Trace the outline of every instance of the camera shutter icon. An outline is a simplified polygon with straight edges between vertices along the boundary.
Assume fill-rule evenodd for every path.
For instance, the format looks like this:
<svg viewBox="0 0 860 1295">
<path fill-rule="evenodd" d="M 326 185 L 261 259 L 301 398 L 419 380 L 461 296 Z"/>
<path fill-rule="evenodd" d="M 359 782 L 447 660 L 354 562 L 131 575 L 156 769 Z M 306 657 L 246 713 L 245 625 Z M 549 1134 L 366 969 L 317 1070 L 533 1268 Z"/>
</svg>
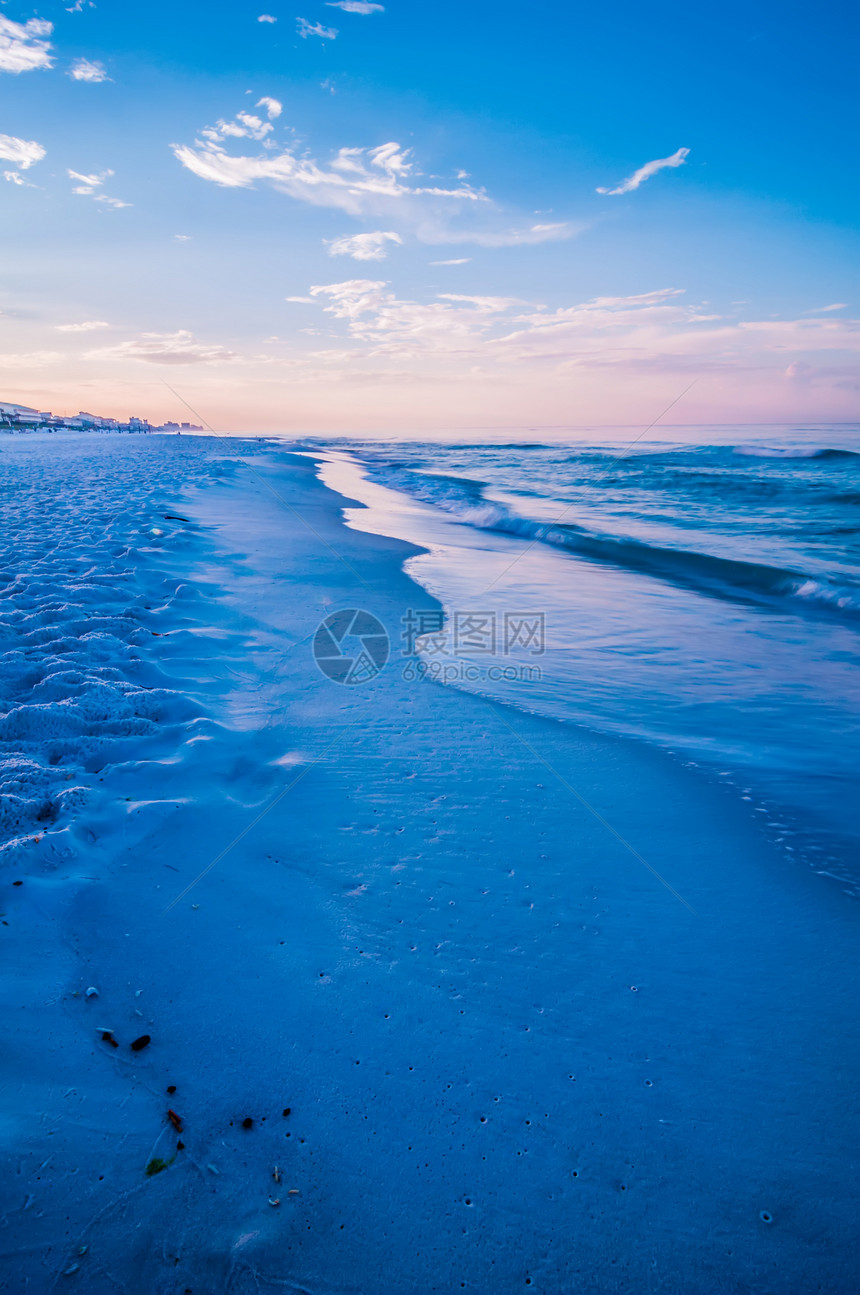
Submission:
<svg viewBox="0 0 860 1295">
<path fill-rule="evenodd" d="M 371 680 L 381 672 L 388 660 L 390 648 L 389 636 L 383 625 L 373 614 L 361 609 L 350 608 L 338 611 L 325 618 L 317 628 L 313 641 L 313 656 L 320 671 L 334 682 L 348 686 L 356 686 Z"/>
</svg>

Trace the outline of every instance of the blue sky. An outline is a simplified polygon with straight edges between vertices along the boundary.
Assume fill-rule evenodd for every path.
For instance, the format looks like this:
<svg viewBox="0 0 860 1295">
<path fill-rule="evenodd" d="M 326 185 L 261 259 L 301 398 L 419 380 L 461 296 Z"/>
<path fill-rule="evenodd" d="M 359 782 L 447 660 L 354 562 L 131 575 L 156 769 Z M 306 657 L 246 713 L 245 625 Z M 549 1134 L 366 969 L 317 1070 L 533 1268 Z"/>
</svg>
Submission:
<svg viewBox="0 0 860 1295">
<path fill-rule="evenodd" d="M 856 19 L 846 6 L 730 5 L 696 13 L 677 3 L 524 6 L 505 3 L 175 4 L 72 1 L 31 7 L 0 2 L 0 161 L 4 270 L 0 288 L 0 380 L 3 397 L 45 407 L 178 415 L 165 379 L 219 428 L 404 432 L 472 426 L 580 425 L 646 422 L 694 382 L 672 417 L 679 422 L 856 419 L 860 330 L 857 294 Z"/>
</svg>

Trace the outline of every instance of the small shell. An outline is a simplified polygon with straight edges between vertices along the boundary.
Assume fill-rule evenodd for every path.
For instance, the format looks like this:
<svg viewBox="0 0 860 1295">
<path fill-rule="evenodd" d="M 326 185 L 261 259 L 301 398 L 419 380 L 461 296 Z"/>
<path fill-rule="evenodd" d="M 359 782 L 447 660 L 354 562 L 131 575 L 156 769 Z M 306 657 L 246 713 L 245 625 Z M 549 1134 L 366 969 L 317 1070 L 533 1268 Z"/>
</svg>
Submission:
<svg viewBox="0 0 860 1295">
<path fill-rule="evenodd" d="M 279 1168 L 275 1165 L 272 1177 L 275 1182 L 278 1183 L 281 1181 Z"/>
<path fill-rule="evenodd" d="M 91 986 L 86 989 L 85 994 L 87 998 L 97 997 L 99 994 L 98 988 Z"/>
<path fill-rule="evenodd" d="M 300 1194 L 298 1189 L 289 1189 L 288 1193 L 289 1195 Z"/>
<path fill-rule="evenodd" d="M 269 1196 L 268 1199 L 270 1206 L 275 1207 L 280 1206 L 280 1199 Z"/>
</svg>

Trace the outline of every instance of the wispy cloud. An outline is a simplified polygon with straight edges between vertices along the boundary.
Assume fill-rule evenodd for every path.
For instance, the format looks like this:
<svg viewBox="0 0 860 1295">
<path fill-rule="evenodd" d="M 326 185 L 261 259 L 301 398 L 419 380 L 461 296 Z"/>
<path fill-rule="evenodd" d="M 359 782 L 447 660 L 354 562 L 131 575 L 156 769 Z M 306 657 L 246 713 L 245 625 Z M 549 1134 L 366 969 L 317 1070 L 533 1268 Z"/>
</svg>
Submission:
<svg viewBox="0 0 860 1295">
<path fill-rule="evenodd" d="M 563 241 L 582 231 L 583 226 L 564 221 L 550 224 L 538 224 L 523 228 L 466 228 L 452 229 L 446 225 L 435 229 L 428 226 L 423 227 L 419 234 L 422 241 L 433 244 L 469 243 L 489 248 L 497 248 L 540 244 L 547 242 Z"/>
<path fill-rule="evenodd" d="M 92 61 L 82 57 L 75 62 L 67 74 L 74 80 L 89 83 L 99 83 L 111 80 L 103 64 L 97 61 Z"/>
<path fill-rule="evenodd" d="M 250 188 L 264 183 L 296 200 L 379 221 L 382 231 L 407 227 L 418 241 L 432 245 L 461 246 L 470 244 L 490 248 L 526 246 L 566 240 L 581 232 L 586 225 L 563 220 L 534 222 L 516 216 L 491 201 L 486 192 L 469 181 L 462 170 L 452 181 L 423 175 L 410 149 L 393 140 L 373 147 L 342 147 L 326 160 L 316 159 L 305 145 L 289 137 L 286 143 L 277 120 L 281 104 L 267 97 L 258 101 L 257 108 L 266 107 L 268 119 L 245 112 L 202 129 L 194 143 L 170 145 L 180 164 L 203 180 L 228 188 Z M 256 140 L 263 148 L 254 153 L 233 143 L 243 138 Z"/>
<path fill-rule="evenodd" d="M 73 190 L 74 194 L 89 195 L 94 193 L 97 187 L 101 185 L 105 179 L 114 173 L 110 170 L 99 173 L 90 174 L 80 173 L 70 169 L 66 172 L 70 178 L 80 183 Z"/>
<path fill-rule="evenodd" d="M 461 350 L 469 340 L 476 341 L 491 327 L 496 317 L 511 307 L 513 298 L 455 296 L 448 294 L 426 303 L 400 299 L 388 289 L 386 281 L 355 279 L 333 284 L 311 286 L 310 296 L 327 302 L 322 309 L 336 319 L 346 320 L 349 332 L 355 340 L 371 343 L 370 355 L 412 355 L 418 351 L 451 352 Z"/>
<path fill-rule="evenodd" d="M 621 195 L 633 191 L 659 171 L 665 168 L 676 168 L 683 165 L 690 152 L 690 148 L 680 148 L 668 158 L 656 159 L 645 164 L 614 188 L 598 187 L 596 191 L 601 194 L 611 196 Z"/>
<path fill-rule="evenodd" d="M 129 207 L 133 205 L 99 191 L 105 180 L 114 175 L 113 171 L 109 169 L 103 172 L 90 174 L 80 173 L 68 168 L 67 173 L 70 178 L 78 182 L 71 191 L 76 195 L 83 196 L 92 196 L 94 201 L 104 204 L 117 209 Z"/>
<path fill-rule="evenodd" d="M 337 208 L 354 215 L 390 207 L 391 201 L 419 198 L 460 199 L 469 202 L 486 201 L 485 195 L 465 184 L 449 188 L 416 184 L 411 151 L 392 141 L 372 148 L 343 148 L 327 163 L 318 162 L 306 154 L 299 157 L 296 147 L 249 156 L 228 153 L 224 145 L 226 137 L 247 135 L 262 141 L 273 127 L 241 112 L 232 123 L 219 121 L 216 126 L 203 130 L 194 147 L 173 144 L 174 154 L 182 165 L 201 178 L 225 187 L 250 187 L 262 180 L 295 199 L 316 205 Z"/>
<path fill-rule="evenodd" d="M 277 22 L 277 18 L 269 14 L 262 14 L 257 19 L 258 23 L 274 24 Z"/>
<path fill-rule="evenodd" d="M 301 38 L 306 39 L 310 36 L 316 36 L 320 38 L 333 40 L 337 38 L 338 33 L 337 29 L 323 26 L 320 22 L 312 23 L 302 17 L 297 17 L 297 33 Z"/>
<path fill-rule="evenodd" d="M 174 333 L 144 333 L 139 337 L 109 348 L 104 348 L 88 353 L 86 358 L 100 360 L 108 359 L 137 360 L 155 364 L 176 365 L 201 364 L 232 361 L 238 358 L 237 353 L 218 345 L 207 344 L 196 341 L 192 333 L 186 330 L 179 330 Z"/>
<path fill-rule="evenodd" d="M 248 138 L 262 142 L 274 129 L 271 120 L 264 122 L 260 117 L 241 110 L 231 121 L 220 119 L 215 126 L 205 128 L 200 134 L 211 145 L 219 146 L 226 138 Z M 279 115 L 280 107 L 278 103 L 278 112 L 268 112 L 269 118 Z M 270 100 L 271 104 L 277 104 L 276 100 Z"/>
<path fill-rule="evenodd" d="M 860 350 L 860 320 L 805 318 L 797 320 L 742 321 L 737 326 L 741 332 L 757 334 L 766 348 L 775 351 L 813 351 L 839 349 Z"/>
<path fill-rule="evenodd" d="M 330 256 L 347 255 L 358 261 L 381 261 L 387 258 L 387 243 L 402 244 L 402 239 L 396 232 L 375 231 L 349 236 L 344 236 L 331 240 L 324 240 Z"/>
<path fill-rule="evenodd" d="M 842 310 L 847 308 L 847 303 L 837 303 L 839 302 L 827 305 L 805 312 L 807 314 L 814 315 Z"/>
<path fill-rule="evenodd" d="M 470 262 L 472 258 L 465 257 L 467 258 L 456 258 L 444 260 L 439 260 L 430 262 L 431 265 L 436 266 L 448 266 L 465 264 Z"/>
<path fill-rule="evenodd" d="M 383 358 L 418 364 L 427 375 L 441 364 L 445 373 L 510 373 L 533 370 L 561 376 L 575 372 L 643 374 L 735 373 L 785 372 L 786 357 L 795 365 L 806 353 L 835 352 L 860 353 L 860 321 L 828 319 L 771 320 L 724 323 L 703 317 L 700 305 L 685 303 L 683 290 L 671 288 L 626 296 L 604 296 L 550 311 L 541 306 L 528 306 L 512 297 L 439 293 L 428 302 L 400 298 L 385 281 L 355 279 L 310 287 L 310 299 L 321 303 L 326 314 L 345 328 L 346 336 L 339 349 L 315 353 L 313 359 L 335 368 Z"/>
<path fill-rule="evenodd" d="M 0 134 L 0 159 L 9 161 L 23 169 L 27 169 L 44 158 L 46 154 L 45 148 L 36 141 L 30 141 L 4 134 Z"/>
<path fill-rule="evenodd" d="M 283 106 L 281 102 L 269 96 L 264 96 L 257 102 L 255 106 L 265 108 L 268 116 L 271 121 L 281 116 L 283 110 Z"/>
<path fill-rule="evenodd" d="M 10 353 L 0 353 L 0 369 L 18 370 L 24 368 L 40 368 L 54 365 L 63 360 L 63 356 L 60 352 L 42 351 L 35 352 L 14 354 Z"/>
<path fill-rule="evenodd" d="M 83 321 L 85 322 L 57 325 L 56 327 L 58 331 L 73 333 L 82 333 L 94 331 L 109 327 L 108 323 L 104 321 Z"/>
<path fill-rule="evenodd" d="M 334 7 L 346 12 L 355 14 L 368 15 L 377 12 L 384 12 L 384 6 L 380 4 L 368 2 L 368 0 L 327 0 L 327 7 Z"/>
<path fill-rule="evenodd" d="M 437 297 L 442 300 L 471 305 L 481 312 L 495 314 L 528 304 L 517 298 L 467 294 L 441 293 Z"/>
<path fill-rule="evenodd" d="M 50 68 L 53 64 L 50 42 L 46 39 L 53 31 L 52 23 L 35 17 L 23 23 L 15 23 L 0 14 L 0 70 L 16 74 L 42 68 Z"/>
</svg>

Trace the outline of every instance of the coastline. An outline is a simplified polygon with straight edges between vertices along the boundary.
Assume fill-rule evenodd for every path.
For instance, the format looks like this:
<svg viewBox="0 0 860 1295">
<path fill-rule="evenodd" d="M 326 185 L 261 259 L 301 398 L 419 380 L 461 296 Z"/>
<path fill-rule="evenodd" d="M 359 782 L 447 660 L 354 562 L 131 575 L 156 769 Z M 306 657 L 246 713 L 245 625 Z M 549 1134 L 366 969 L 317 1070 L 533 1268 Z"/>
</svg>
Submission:
<svg viewBox="0 0 860 1295">
<path fill-rule="evenodd" d="M 736 529 L 752 542 L 749 523 L 770 537 L 770 551 L 745 555 L 771 559 L 766 584 L 785 595 L 758 608 L 744 585 L 720 588 L 642 569 L 641 551 L 665 557 L 678 532 L 653 520 L 661 496 L 677 522 L 679 478 L 661 479 L 655 491 L 646 472 L 630 471 L 644 492 L 625 513 L 596 521 L 593 496 L 562 507 L 564 476 L 577 457 L 563 452 L 560 463 L 538 446 L 509 470 L 494 460 L 497 450 L 446 452 L 402 447 L 380 465 L 368 451 L 326 453 L 319 473 L 324 484 L 363 504 L 343 511 L 348 525 L 423 545 L 426 551 L 406 562 L 407 573 L 444 604 L 447 633 L 423 650 L 424 664 L 455 685 L 524 710 L 597 732 L 616 733 L 693 765 L 753 808 L 778 845 L 860 897 L 855 767 L 850 758 L 857 732 L 855 589 L 848 550 L 828 553 L 835 577 L 825 574 L 824 553 L 808 554 L 810 570 L 789 580 L 790 553 L 780 551 L 779 520 L 770 515 L 749 516 L 749 496 L 785 495 L 785 462 L 814 464 L 803 484 L 812 497 L 794 499 L 797 518 L 808 517 L 807 530 L 850 535 L 850 517 L 828 517 L 828 507 L 847 483 L 821 477 L 857 457 L 847 450 L 770 450 L 763 461 L 777 464 L 774 476 L 735 481 L 735 493 L 725 505 Z M 462 667 L 481 661 L 481 651 L 456 652 L 457 627 L 471 609 L 493 618 L 500 641 L 509 624 L 540 621 L 540 651 L 501 649 L 502 658 L 524 669 L 492 674 Z M 732 545 L 702 517 L 699 525 L 682 532 L 677 558 L 692 565 L 743 548 L 736 533 Z M 734 475 L 716 450 L 685 447 L 668 460 L 684 475 L 688 455 L 712 485 L 713 470 Z M 543 517 L 559 516 L 575 523 L 571 532 L 546 539 Z M 508 485 L 521 472 L 526 495 L 510 494 L 498 486 L 499 474 Z M 585 534 L 598 543 L 597 552 L 577 551 Z M 834 580 L 846 605 L 833 617 Z M 643 463 L 654 463 L 653 446 L 638 446 Z M 588 449 L 578 470 L 593 472 Z M 735 461 L 758 461 L 731 449 Z M 660 541 L 656 550 L 643 543 L 646 535 Z M 561 478 L 552 490 L 550 464 Z M 702 508 L 694 490 L 688 505 Z"/>
<path fill-rule="evenodd" d="M 27 973 L 6 991 L 16 1042 L 7 1091 L 5 1151 L 17 1168 L 6 1211 L 22 1237 L 14 1262 L 21 1278 L 53 1280 L 76 1262 L 89 1290 L 252 1288 L 270 1281 L 313 1292 L 570 1290 L 668 1292 L 853 1288 L 850 1059 L 856 1060 L 854 908 L 831 882 L 787 864 L 730 798 L 658 752 L 506 708 L 438 684 L 405 682 L 394 660 L 370 683 L 349 690 L 321 676 L 309 648 L 318 621 L 336 607 L 365 606 L 395 634 L 404 609 L 429 602 L 401 568 L 415 547 L 343 525 L 343 500 L 316 482 L 312 460 L 232 441 L 204 453 L 236 462 L 208 481 L 164 494 L 188 523 L 156 562 L 185 593 L 168 599 L 139 655 L 189 703 L 180 744 L 111 765 L 61 864 L 40 858 L 7 900 L 8 931 Z M 171 1147 L 166 1087 L 175 1084 L 185 1146 L 169 1169 L 147 1179 L 144 1166 Z M 568 790 L 573 787 L 685 899 L 682 904 Z M 263 811 L 266 815 L 176 904 L 176 897 Z M 146 1026 L 153 1044 L 132 1057 L 124 1041 Z M 36 1078 L 36 1097 L 8 1087 L 14 1073 Z M 94 1026 L 108 1024 L 123 1046 L 105 1045 Z M 275 1164 L 281 1174 L 280 1206 L 269 1205 Z M 131 806 L 118 828 L 117 799 Z M 76 1203 L 62 1190 L 74 1174 Z"/>
</svg>

